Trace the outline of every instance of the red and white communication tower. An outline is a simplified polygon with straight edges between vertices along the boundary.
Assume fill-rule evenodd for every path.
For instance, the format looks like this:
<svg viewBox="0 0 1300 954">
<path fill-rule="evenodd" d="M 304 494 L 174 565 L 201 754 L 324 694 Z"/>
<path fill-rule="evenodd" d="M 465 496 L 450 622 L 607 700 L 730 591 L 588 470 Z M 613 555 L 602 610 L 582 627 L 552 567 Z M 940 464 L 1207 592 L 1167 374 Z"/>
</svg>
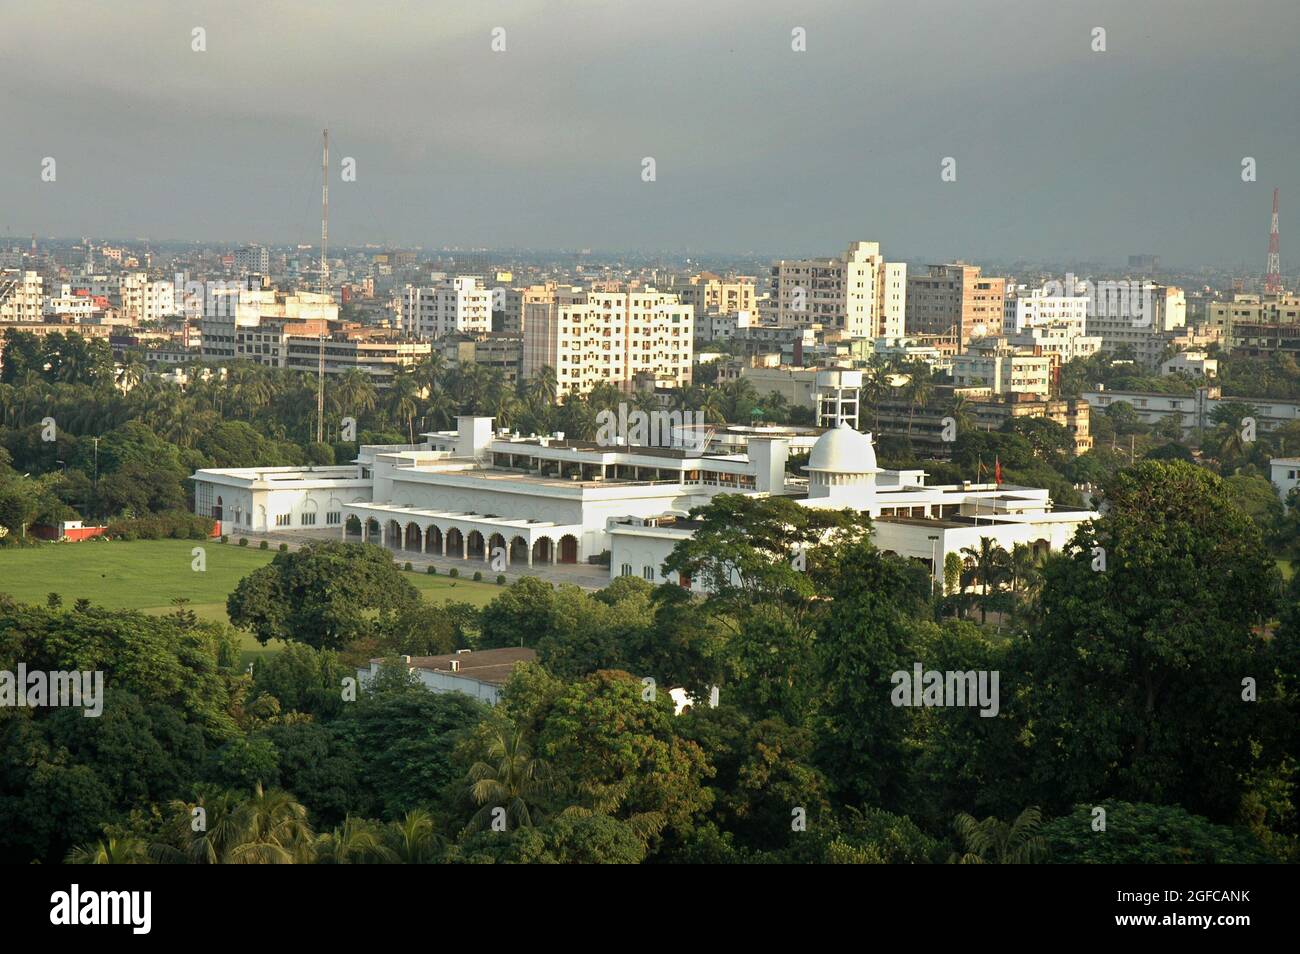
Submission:
<svg viewBox="0 0 1300 954">
<path fill-rule="evenodd" d="M 1280 248 L 1279 225 L 1279 190 L 1275 187 L 1273 195 L 1273 204 L 1267 262 L 1264 285 L 1266 294 L 1280 294 L 1282 290 L 1280 263 Z"/>
</svg>

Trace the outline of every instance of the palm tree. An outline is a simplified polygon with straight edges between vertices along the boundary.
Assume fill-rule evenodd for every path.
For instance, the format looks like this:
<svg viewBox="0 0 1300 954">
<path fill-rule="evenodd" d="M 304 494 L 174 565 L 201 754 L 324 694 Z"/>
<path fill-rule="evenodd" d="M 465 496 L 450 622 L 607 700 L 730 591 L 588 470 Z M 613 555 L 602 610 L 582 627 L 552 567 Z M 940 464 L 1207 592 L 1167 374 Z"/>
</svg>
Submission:
<svg viewBox="0 0 1300 954">
<path fill-rule="evenodd" d="M 347 415 L 359 418 L 364 413 L 372 412 L 376 406 L 376 389 L 371 375 L 354 367 L 345 372 L 337 379 L 334 389 L 340 409 Z"/>
<path fill-rule="evenodd" d="M 557 390 L 557 378 L 555 369 L 547 364 L 538 369 L 527 383 L 524 396 L 544 405 L 554 402 Z"/>
<path fill-rule="evenodd" d="M 1030 597 L 1042 580 L 1038 564 L 1032 549 L 1028 544 L 1018 543 L 1013 545 L 1007 568 L 1012 592 Z"/>
<path fill-rule="evenodd" d="M 534 758 L 521 730 L 508 723 L 500 723 L 493 728 L 487 742 L 486 761 L 478 761 L 469 769 L 467 791 L 468 799 L 480 807 L 466 826 L 466 832 L 483 827 L 494 819 L 496 810 L 504 809 L 506 822 L 513 827 L 531 827 L 538 813 L 536 802 L 549 788 L 549 766 L 542 760 Z"/>
<path fill-rule="evenodd" d="M 157 863 L 221 864 L 228 863 L 232 848 L 239 844 L 242 837 L 244 820 L 240 813 L 244 799 L 234 792 L 222 791 L 210 796 L 201 795 L 193 804 L 175 800 L 168 805 L 173 814 L 173 828 L 176 834 L 176 840 L 185 846 L 178 849 L 171 844 L 155 843 L 149 847 L 150 858 Z M 194 823 L 201 809 L 203 824 L 196 830 Z"/>
<path fill-rule="evenodd" d="M 400 821 L 389 822 L 384 832 L 385 845 L 398 862 L 406 864 L 420 864 L 431 863 L 445 845 L 446 840 L 435 827 L 433 818 L 426 810 L 416 808 L 407 812 Z"/>
<path fill-rule="evenodd" d="M 253 796 L 241 806 L 239 817 L 240 839 L 228 852 L 228 862 L 236 864 L 288 864 L 309 861 L 312 856 L 314 834 L 307 820 L 307 810 L 287 792 L 279 790 L 264 791 L 260 781 L 255 787 Z"/>
<path fill-rule="evenodd" d="M 148 860 L 143 842 L 133 838 L 121 838 L 109 837 L 92 843 L 80 845 L 71 849 L 65 858 L 65 864 L 87 865 L 122 864 L 146 864 Z"/>
<path fill-rule="evenodd" d="M 397 856 L 383 843 L 380 831 L 375 823 L 348 815 L 341 828 L 317 836 L 314 847 L 316 863 L 325 864 L 364 864 L 394 862 Z"/>
<path fill-rule="evenodd" d="M 950 855 L 949 862 L 957 864 L 1031 864 L 1044 860 L 1048 854 L 1047 842 L 1038 832 L 1042 819 L 1038 807 L 1027 808 L 1010 824 L 991 816 L 981 821 L 964 812 L 954 818 L 953 827 L 966 851 Z"/>
<path fill-rule="evenodd" d="M 417 410 L 416 401 L 418 386 L 414 379 L 408 374 L 394 375 L 388 394 L 388 405 L 390 414 L 399 422 L 405 421 L 408 437 L 408 442 L 413 444 L 413 420 Z"/>
<path fill-rule="evenodd" d="M 990 596 L 994 594 L 1004 576 L 1008 558 L 1005 550 L 989 537 L 981 537 L 978 548 L 967 547 L 960 550 L 966 557 L 967 566 L 974 570 L 975 580 L 982 586 L 983 592 L 981 600 L 981 623 L 986 622 L 987 604 Z"/>
</svg>

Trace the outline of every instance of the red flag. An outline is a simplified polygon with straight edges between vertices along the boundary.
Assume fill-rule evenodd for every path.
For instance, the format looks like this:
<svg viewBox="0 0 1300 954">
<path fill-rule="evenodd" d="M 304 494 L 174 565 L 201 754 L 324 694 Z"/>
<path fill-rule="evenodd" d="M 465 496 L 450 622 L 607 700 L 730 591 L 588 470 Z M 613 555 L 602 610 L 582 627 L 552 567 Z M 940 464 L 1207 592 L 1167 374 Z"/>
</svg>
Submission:
<svg viewBox="0 0 1300 954">
<path fill-rule="evenodd" d="M 1000 464 L 1000 458 L 995 456 L 995 468 L 994 472 L 995 478 L 995 484 L 1000 487 L 1002 480 L 1002 470 Z"/>
</svg>

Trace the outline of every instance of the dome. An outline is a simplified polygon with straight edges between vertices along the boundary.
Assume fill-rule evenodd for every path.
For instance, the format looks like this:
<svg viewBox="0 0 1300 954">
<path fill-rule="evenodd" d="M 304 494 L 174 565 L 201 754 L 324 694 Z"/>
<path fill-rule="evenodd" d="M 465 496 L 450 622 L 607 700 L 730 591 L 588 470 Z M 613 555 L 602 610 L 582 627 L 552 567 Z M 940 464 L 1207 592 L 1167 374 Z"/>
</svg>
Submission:
<svg viewBox="0 0 1300 954">
<path fill-rule="evenodd" d="M 837 474 L 874 474 L 879 472 L 871 436 L 854 430 L 845 422 L 838 427 L 826 431 L 813 445 L 808 464 L 803 468 L 807 471 Z"/>
</svg>

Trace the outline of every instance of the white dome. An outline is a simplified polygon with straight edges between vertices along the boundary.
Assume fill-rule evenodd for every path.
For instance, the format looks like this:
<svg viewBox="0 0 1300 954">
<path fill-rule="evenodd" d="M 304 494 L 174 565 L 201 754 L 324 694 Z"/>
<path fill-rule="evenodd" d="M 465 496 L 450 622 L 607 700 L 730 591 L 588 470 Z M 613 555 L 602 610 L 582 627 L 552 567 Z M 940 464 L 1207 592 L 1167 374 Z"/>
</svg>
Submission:
<svg viewBox="0 0 1300 954">
<path fill-rule="evenodd" d="M 838 427 L 827 431 L 815 442 L 811 451 L 808 464 L 804 467 L 805 471 L 844 474 L 874 474 L 879 472 L 871 436 L 854 430 L 845 422 Z"/>
</svg>

